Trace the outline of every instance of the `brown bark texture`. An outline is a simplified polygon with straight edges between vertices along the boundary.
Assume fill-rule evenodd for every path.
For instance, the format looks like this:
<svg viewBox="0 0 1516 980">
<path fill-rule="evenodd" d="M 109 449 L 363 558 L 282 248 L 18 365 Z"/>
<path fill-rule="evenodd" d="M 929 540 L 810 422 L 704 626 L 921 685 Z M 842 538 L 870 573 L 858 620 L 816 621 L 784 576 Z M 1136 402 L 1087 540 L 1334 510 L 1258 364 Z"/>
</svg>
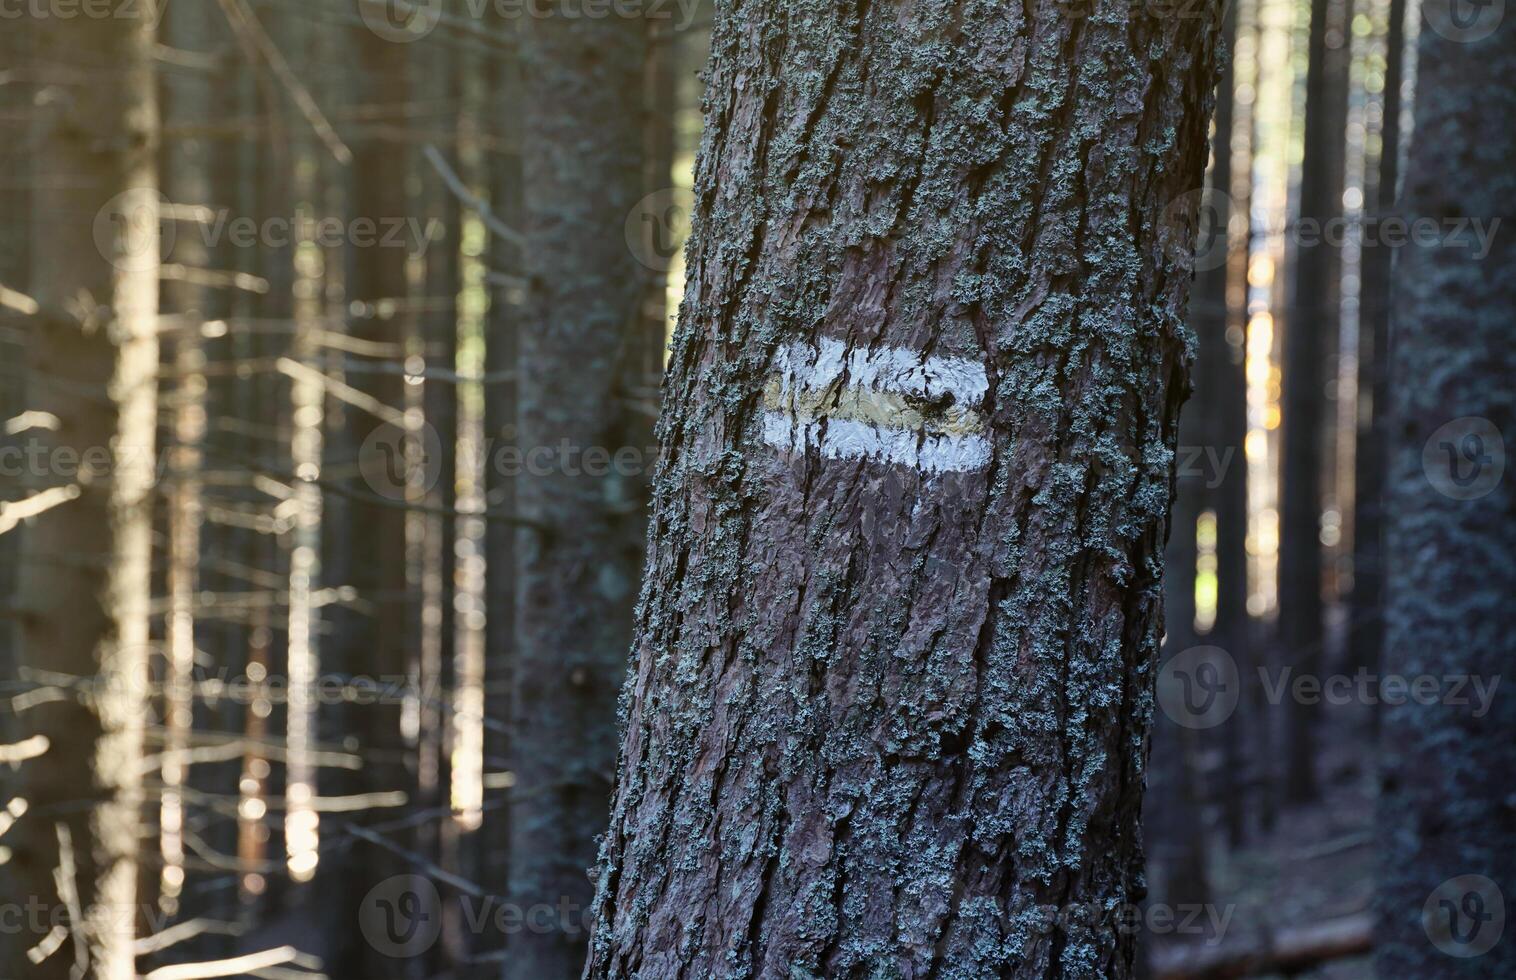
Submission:
<svg viewBox="0 0 1516 980">
<path fill-rule="evenodd" d="M 1161 611 L 1161 574 L 1179 406 L 1186 391 L 1185 299 L 1217 57 L 1219 9 L 1157 18 L 1129 4 L 895 4 L 765 0 L 724 5 L 715 27 L 686 294 L 666 385 L 649 563 L 639 608 L 616 802 L 603 848 L 588 977 L 1120 977 L 1131 973 L 1134 939 L 1115 913 L 1143 895 L 1138 819 Z"/>
</svg>

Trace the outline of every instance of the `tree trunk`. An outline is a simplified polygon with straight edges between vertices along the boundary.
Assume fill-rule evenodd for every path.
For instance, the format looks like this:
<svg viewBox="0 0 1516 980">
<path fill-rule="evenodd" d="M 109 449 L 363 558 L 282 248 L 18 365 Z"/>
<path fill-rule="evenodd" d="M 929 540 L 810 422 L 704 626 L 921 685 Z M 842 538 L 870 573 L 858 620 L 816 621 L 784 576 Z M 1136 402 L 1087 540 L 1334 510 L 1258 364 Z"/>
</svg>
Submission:
<svg viewBox="0 0 1516 980">
<path fill-rule="evenodd" d="M 1327 409 L 1328 354 L 1336 349 L 1339 248 L 1325 241 L 1324 226 L 1341 216 L 1347 87 L 1347 36 L 1333 17 L 1334 0 L 1312 0 L 1306 85 L 1304 158 L 1300 188 L 1299 226 L 1293 261 L 1293 295 L 1284 340 L 1284 428 L 1280 502 L 1279 603 L 1280 665 L 1300 674 L 1320 674 L 1324 661 L 1323 555 L 1320 534 L 1326 464 L 1324 443 L 1332 415 Z M 1316 712 L 1293 698 L 1286 701 L 1282 719 L 1286 739 L 1283 795 L 1294 802 L 1315 799 L 1320 792 L 1315 766 Z"/>
<path fill-rule="evenodd" d="M 266 810 L 283 770 L 270 764 L 273 757 L 265 747 L 276 726 L 277 710 L 262 712 L 247 704 L 227 718 L 226 731 L 243 733 L 248 743 L 234 779 L 239 805 L 236 852 L 239 858 L 239 921 L 250 926 L 256 920 L 281 876 L 266 876 L 260 868 L 273 849 L 277 828 L 251 815 Z M 236 427 L 219 425 L 212 431 L 218 465 L 234 460 L 253 471 L 257 460 L 273 457 L 277 451 L 260 434 L 277 414 L 261 373 L 244 379 L 232 374 L 223 380 L 221 417 L 245 420 Z M 270 155 L 252 139 L 223 143 L 222 169 L 233 176 L 220 203 L 236 215 L 266 218 L 263 205 L 277 153 Z M 278 669 L 271 654 L 274 639 L 269 628 L 270 609 L 260 608 L 238 618 L 225 643 L 224 663 L 248 677 Z M 238 587 L 273 588 L 278 580 L 269 534 L 229 522 L 223 526 L 221 548 L 243 572 Z M 272 116 L 265 89 L 242 67 L 241 54 L 229 60 L 219 86 L 223 100 L 218 109 L 233 118 Z M 274 338 L 259 330 L 231 330 L 219 345 L 223 359 L 254 364 L 270 353 Z M 226 247 L 226 267 L 245 274 L 266 276 L 278 253 L 275 249 Z M 261 296 L 239 290 L 226 298 L 233 318 L 275 317 L 287 312 L 270 307 L 279 294 Z M 269 498 L 250 484 L 222 491 L 222 499 L 252 511 Z"/>
<path fill-rule="evenodd" d="M 164 308 L 184 318 L 172 333 L 174 386 L 171 424 L 172 443 L 168 471 L 172 478 L 166 494 L 168 532 L 164 658 L 165 693 L 164 704 L 165 751 L 161 772 L 163 788 L 160 810 L 161 900 L 165 912 L 177 911 L 185 882 L 187 803 L 182 789 L 190 783 L 189 748 L 195 722 L 194 676 L 197 625 L 196 608 L 204 522 L 203 477 L 208 388 L 201 323 L 212 316 L 212 292 L 192 282 L 175 282 L 166 287 Z M 166 147 L 164 183 L 171 200 L 181 206 L 216 207 L 212 187 L 214 163 L 210 141 L 202 138 L 180 138 Z M 166 125 L 200 126 L 215 117 L 214 73 L 201 69 L 179 69 L 166 84 Z M 215 44 L 218 13 L 211 4 L 172 4 L 165 23 L 169 46 L 176 50 L 206 56 Z M 212 268 L 211 250 L 198 224 L 184 224 L 185 235 L 175 237 L 172 261 L 190 268 Z"/>
<path fill-rule="evenodd" d="M 578 974 L 585 952 L 584 914 L 593 896 L 587 870 L 595 862 L 594 836 L 603 829 L 616 757 L 615 704 L 624 669 L 645 535 L 645 483 L 639 463 L 652 436 L 626 404 L 626 359 L 646 321 L 641 318 L 642 276 L 622 231 L 642 192 L 642 68 L 647 24 L 640 19 L 527 18 L 522 37 L 525 115 L 523 144 L 536 150 L 524 158 L 527 318 L 519 344 L 518 435 L 526 473 L 516 484 L 518 514 L 534 526 L 518 533 L 512 765 L 516 777 L 511 814 L 510 895 L 524 911 L 540 905 L 553 909 L 548 931 L 528 930 L 511 937 L 505 977 L 558 978 Z"/>
<path fill-rule="evenodd" d="M 1505 227 L 1481 246 L 1466 223 L 1500 221 L 1516 193 L 1516 130 L 1489 122 L 1516 116 L 1516 32 L 1506 26 L 1474 41 L 1448 24 L 1446 9 L 1430 8 L 1419 38 L 1415 122 L 1403 191 L 1404 213 L 1408 221 L 1440 223 L 1435 245 L 1423 233 L 1403 249 L 1395 273 L 1386 529 L 1386 637 L 1384 675 L 1438 678 L 1441 696 L 1384 707 L 1381 781 L 1378 976 L 1516 976 L 1516 947 L 1508 918 L 1516 876 L 1516 834 L 1509 775 L 1516 770 L 1516 699 L 1503 687 L 1481 707 L 1473 687 L 1449 679 L 1468 675 L 1488 688 L 1509 672 L 1516 649 L 1516 571 L 1511 515 L 1516 512 L 1516 482 L 1507 470 L 1505 446 L 1516 431 L 1516 360 L 1510 330 L 1516 319 L 1516 242 Z"/>
<path fill-rule="evenodd" d="M 516 514 L 517 475 L 492 464 L 486 468 L 486 499 L 494 518 L 486 525 L 486 714 L 495 723 L 486 728 L 485 750 L 491 772 L 506 771 L 510 755 L 513 675 L 515 667 L 515 599 L 517 527 L 503 516 Z M 492 379 L 485 387 L 484 426 L 486 442 L 493 447 L 516 445 L 518 337 L 522 326 L 522 289 L 515 279 L 495 285 L 491 292 L 486 344 L 486 373 Z M 496 892 L 505 893 L 510 876 L 510 809 L 500 804 L 509 791 L 498 787 L 489 794 L 492 807 L 477 838 L 482 861 L 480 875 Z M 483 96 L 485 112 L 505 138 L 519 146 L 522 88 L 519 58 L 497 59 L 492 83 Z M 509 227 L 520 229 L 524 195 L 521 154 L 497 151 L 486 158 L 486 171 L 491 175 L 490 198 L 492 211 Z M 517 243 L 492 233 L 485 257 L 491 269 L 520 272 L 522 251 Z M 476 951 L 496 951 L 506 937 L 475 937 Z"/>
<path fill-rule="evenodd" d="M 1355 472 L 1353 587 L 1351 595 L 1351 665 L 1377 672 L 1383 644 L 1383 520 L 1387 432 L 1391 275 L 1395 251 L 1374 236 L 1365 242 L 1362 264 L 1362 309 L 1359 339 L 1359 404 Z M 1399 169 L 1401 96 L 1400 91 L 1404 76 L 1406 0 L 1390 0 L 1380 146 L 1376 170 L 1369 174 L 1372 227 L 1377 228 L 1395 212 Z"/>
<path fill-rule="evenodd" d="M 0 213 L 7 216 L 0 233 L 0 284 L 15 290 L 26 285 L 29 262 L 30 208 L 28 192 L 23 181 L 0 185 Z M 0 417 L 11 420 L 25 410 L 25 320 L 0 303 Z M 0 40 L 0 56 L 12 73 L 10 83 L 0 87 L 0 112 L 9 117 L 29 111 L 35 89 L 27 72 L 17 73 L 15 68 L 26 65 L 25 52 L 31 40 L 26 30 L 10 30 Z M 18 564 L 20 530 L 0 536 L 0 604 L 13 605 L 21 576 Z M 0 676 L 16 677 L 18 629 L 14 616 L 0 616 Z M 0 148 L 0 168 L 11 175 L 28 173 L 28 148 L 24 141 L 9 141 Z M 0 744 L 11 743 L 19 737 L 17 720 L 11 712 L 0 711 Z M 9 480 L 0 495 L 0 501 L 9 504 L 25 496 L 26 489 Z M 16 445 L 23 436 L 6 435 L 5 446 Z"/>
<path fill-rule="evenodd" d="M 1213 451 L 1221 445 L 1220 416 L 1225 389 L 1233 385 L 1228 340 L 1229 221 L 1233 216 L 1225 195 L 1231 184 L 1232 71 L 1227 67 L 1218 84 L 1210 162 L 1206 177 L 1209 239 L 1196 244 L 1205 259 L 1196 275 L 1188 312 L 1195 339 L 1192 396 L 1183 413 L 1179 430 L 1180 452 L 1169 536 L 1165 552 L 1165 658 L 1175 657 L 1197 644 L 1213 642 L 1200 636 L 1197 585 L 1201 584 L 1198 522 L 1207 509 L 1215 513 L 1218 479 L 1226 474 Z M 1204 805 L 1207 796 L 1204 776 L 1199 767 L 1197 730 L 1161 712 L 1155 719 L 1146 825 L 1157 829 L 1148 837 L 1161 886 L 1152 897 L 1169 906 L 1205 903 L 1209 896 Z M 1236 37 L 1236 3 L 1227 7 L 1223 26 L 1226 45 L 1231 49 Z M 1179 683 L 1179 676 L 1164 673 L 1157 683 Z M 1228 739 L 1237 723 L 1235 717 L 1226 720 Z M 1206 569 L 1214 581 L 1216 569 L 1213 563 Z"/>
<path fill-rule="evenodd" d="M 29 411 L 55 415 L 57 422 L 31 431 L 49 463 L 32 474 L 33 492 L 58 492 L 57 505 L 32 520 L 25 540 L 21 660 L 30 670 L 81 679 L 67 699 L 35 706 L 23 716 L 23 735 L 49 739 L 48 754 L 23 766 L 13 792 L 30 806 L 5 843 L 13 849 L 7 890 L 20 909 L 40 901 L 46 914 L 4 941 L 5 976 L 64 977 L 84 958 L 98 980 L 132 980 L 136 975 L 133 945 L 139 908 L 137 858 L 143 825 L 142 755 L 147 712 L 151 544 L 158 356 L 157 317 L 160 236 L 157 182 L 158 114 L 152 58 L 155 18 L 114 19 L 41 17 L 27 20 L 34 61 L 58 81 L 46 88 L 33 153 L 32 295 L 42 309 L 30 333 Z M 27 962 L 27 952 L 43 942 L 59 908 L 76 898 L 73 934 L 38 967 Z"/>
<path fill-rule="evenodd" d="M 420 689 L 416 769 L 417 807 L 431 810 L 448 805 L 450 772 L 447 694 L 454 682 L 449 655 L 455 643 L 458 523 L 450 513 L 457 507 L 455 460 L 459 431 L 460 384 L 442 377 L 429 377 L 420 388 L 420 412 L 429 431 L 436 434 L 437 461 L 428 461 L 428 474 L 435 472 L 435 483 L 426 479 L 425 509 L 410 516 L 421 524 L 419 539 L 411 542 L 420 555 L 410 563 L 420 578 L 412 587 L 418 605 L 413 628 L 418 638 L 413 666 Z M 423 159 L 414 162 L 422 188 L 415 212 L 423 223 L 437 221 L 440 238 L 429 240 L 425 256 L 425 311 L 418 345 L 429 372 L 458 371 L 461 222 L 460 203 Z M 463 116 L 460 77 L 473 66 L 459 62 L 469 57 L 446 44 L 433 44 L 423 54 L 413 99 L 439 107 L 437 114 L 457 129 Z M 460 867 L 459 838 L 456 821 L 438 820 L 418 828 L 416 846 L 419 853 L 436 855 L 439 865 L 473 879 L 472 870 Z M 408 964 L 414 975 L 440 970 L 440 956 L 431 961 Z M 449 905 L 444 914 L 456 916 L 456 905 Z M 453 936 L 459 931 L 451 923 L 446 931 Z M 418 401 L 413 385 L 407 396 Z"/>
<path fill-rule="evenodd" d="M 1245 448 L 1248 425 L 1246 362 L 1247 320 L 1246 296 L 1251 244 L 1250 215 L 1254 101 L 1237 101 L 1235 74 L 1230 70 L 1222 82 L 1223 97 L 1218 97 L 1215 153 L 1218 185 L 1226 188 L 1219 175 L 1228 174 L 1231 213 L 1216 216 L 1229 235 L 1227 289 L 1217 291 L 1224 309 L 1210 326 L 1218 332 L 1208 347 L 1202 341 L 1197 386 L 1211 386 L 1207 410 L 1213 417 L 1211 434 L 1215 454 L 1202 458 L 1207 476 L 1217 481 L 1211 497 L 1216 519 L 1215 562 L 1216 584 L 1215 621 L 1207 642 L 1229 652 L 1244 677 L 1256 677 L 1251 618 L 1248 611 L 1249 581 L 1247 545 L 1249 468 Z M 1242 842 L 1249 805 L 1247 786 L 1252 784 L 1249 750 L 1257 734 L 1252 700 L 1244 696 L 1223 732 L 1224 779 L 1218 788 L 1227 835 L 1234 846 Z M 1240 36 L 1238 3 L 1227 5 L 1228 37 L 1234 45 Z M 1250 72 L 1248 84 L 1257 76 Z"/>
<path fill-rule="evenodd" d="M 1211 398 L 1214 446 L 1220 470 L 1206 470 L 1217 482 L 1212 498 L 1216 514 L 1216 621 L 1207 640 L 1231 654 L 1245 677 L 1257 677 L 1251 618 L 1248 612 L 1248 383 L 1246 348 L 1248 344 L 1248 263 L 1251 256 L 1252 104 L 1229 99 L 1234 118 L 1218 128 L 1241 152 L 1226 151 L 1231 179 L 1231 209 L 1225 225 L 1238 225 L 1241 245 L 1228 250 L 1229 288 L 1223 332 L 1210 364 L 1201 366 L 1214 389 Z M 1245 787 L 1254 762 L 1247 755 L 1258 734 L 1252 699 L 1244 695 L 1237 714 L 1230 719 L 1223 736 L 1222 818 L 1231 843 L 1242 843 L 1249 800 Z M 1237 89 L 1227 79 L 1222 81 L 1229 98 Z M 1236 3 L 1228 6 L 1228 17 L 1237 17 Z M 1224 151 L 1217 140 L 1217 157 Z"/>
<path fill-rule="evenodd" d="M 245 67 L 255 78 L 257 117 L 268 119 L 270 146 L 249 146 L 246 159 L 252 187 L 243 212 L 261 220 L 290 218 L 297 205 L 290 178 L 295 164 L 292 151 L 292 121 L 281 110 L 284 94 L 268 73 L 258 68 L 259 58 L 244 51 Z M 248 447 L 254 473 L 275 461 L 285 471 L 290 436 L 289 382 L 281 373 L 264 371 L 247 380 L 246 419 L 255 421 Z M 276 324 L 294 324 L 294 251 L 292 242 L 268 240 L 249 250 L 249 268 L 270 285 L 265 293 L 251 296 L 245 314 Z M 288 738 L 288 697 L 261 718 L 255 710 L 246 713 L 247 732 L 284 742 L 283 765 L 271 766 L 256 784 L 254 794 L 264 805 L 284 797 L 292 768 L 302 768 L 301 749 L 291 747 Z M 285 609 L 274 606 L 254 612 L 247 657 L 270 676 L 289 682 Z M 286 591 L 289 578 L 289 550 L 274 532 L 258 530 L 250 537 L 247 564 L 266 572 L 271 583 L 282 580 Z M 291 352 L 289 333 L 252 330 L 243 354 L 252 363 L 268 363 Z M 274 821 L 265 837 L 262 821 L 251 821 L 249 829 L 261 839 L 257 852 L 276 867 L 282 859 L 287 870 L 288 821 Z M 287 872 L 263 875 L 259 913 L 281 910 L 297 898 Z M 282 51 L 290 51 L 291 18 L 284 12 L 272 12 L 258 19 Z M 272 508 L 267 496 L 256 489 L 247 499 L 253 508 Z M 234 26 L 234 35 L 242 40 L 246 33 Z"/>
<path fill-rule="evenodd" d="M 410 507 L 421 502 L 425 491 L 416 484 L 437 461 L 434 446 L 404 417 L 408 388 L 400 374 L 375 373 L 352 377 L 351 382 L 383 407 L 378 413 L 348 409 L 346 438 L 364 473 L 351 511 L 352 581 L 372 610 L 343 633 L 346 667 L 353 675 L 378 678 L 383 686 L 412 675 L 420 654 L 411 643 L 414 612 L 407 535 Z M 416 71 L 426 66 L 417 46 L 359 31 L 353 41 L 353 98 L 379 122 L 353 150 L 351 218 L 383 223 L 415 215 L 411 190 L 415 154 L 392 134 L 404 128 Z M 417 290 L 408 275 L 407 249 L 376 241 L 350 243 L 351 336 L 377 346 L 378 362 L 404 365 L 409 344 L 418 337 Z M 394 698 L 356 708 L 350 719 L 367 760 L 352 782 L 350 792 L 415 792 L 403 708 Z M 358 909 L 372 887 L 414 869 L 406 862 L 369 844 L 359 847 L 344 875 L 342 903 Z M 391 969 L 392 959 L 354 938 L 338 970 L 366 976 Z M 413 849 L 414 830 L 404 829 L 385 835 L 403 848 Z M 381 811 L 353 815 L 356 825 L 383 822 L 393 817 Z"/>
<path fill-rule="evenodd" d="M 321 486 L 324 451 L 326 389 L 320 377 L 324 352 L 318 337 L 325 327 L 324 254 L 306 228 L 293 235 L 292 330 L 288 359 L 297 372 L 291 377 L 287 394 L 290 425 L 288 464 L 292 475 L 288 531 L 282 543 L 288 550 L 287 665 L 289 696 L 286 712 L 287 761 L 285 795 L 286 869 L 295 884 L 314 880 L 320 857 L 320 816 L 315 803 L 320 791 L 315 755 L 321 732 L 321 706 L 315 695 L 322 666 L 322 612 L 316 598 L 321 585 L 323 498 Z M 314 141 L 298 140 L 293 143 L 294 166 L 290 181 L 295 213 L 309 213 L 321 207 Z M 307 39 L 302 25 L 294 24 L 298 41 Z"/>
<path fill-rule="evenodd" d="M 668 383 L 649 566 L 640 609 L 617 796 L 604 846 L 588 976 L 784 976 L 1125 977 L 1132 971 L 1133 938 L 1112 913 L 1142 895 L 1138 818 L 1161 616 L 1161 574 L 1179 406 L 1186 388 L 1184 323 L 1194 216 L 1216 66 L 1216 12 L 1193 18 L 1070 18 L 1062 4 L 912 8 L 762 0 L 723 12 L 715 30 L 688 285 Z"/>
</svg>

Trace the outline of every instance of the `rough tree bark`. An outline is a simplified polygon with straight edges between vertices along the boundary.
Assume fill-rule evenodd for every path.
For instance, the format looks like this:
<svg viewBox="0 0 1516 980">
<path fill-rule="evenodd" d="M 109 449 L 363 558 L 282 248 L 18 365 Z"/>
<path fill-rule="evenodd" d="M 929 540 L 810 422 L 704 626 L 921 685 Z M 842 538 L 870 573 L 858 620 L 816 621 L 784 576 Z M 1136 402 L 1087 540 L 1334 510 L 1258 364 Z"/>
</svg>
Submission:
<svg viewBox="0 0 1516 980">
<path fill-rule="evenodd" d="M 1123 2 L 915 5 L 760 0 L 723 7 L 715 30 L 687 291 L 667 385 L 649 563 L 639 614 L 617 796 L 604 846 L 587 977 L 1129 976 L 1134 942 L 1113 913 L 1143 895 L 1138 819 L 1161 609 L 1161 570 L 1179 405 L 1186 391 L 1184 321 L 1194 214 L 1216 68 L 1217 11 L 1156 19 Z"/>
<path fill-rule="evenodd" d="M 606 456 L 629 446 L 640 461 L 652 435 L 626 403 L 624 362 L 634 332 L 641 328 L 641 271 L 622 235 L 624 224 L 642 194 L 642 70 L 647 25 L 640 19 L 526 18 L 522 38 L 525 119 L 522 142 L 535 150 L 524 157 L 524 263 L 528 278 L 526 320 L 519 337 L 518 440 L 527 474 L 516 482 L 517 513 L 533 526 L 517 534 L 516 644 L 511 759 L 517 778 L 511 810 L 510 895 L 521 908 L 552 907 L 553 928 L 512 935 L 505 977 L 571 977 L 583 964 L 586 939 L 583 918 L 593 895 L 586 871 L 595 861 L 594 835 L 603 829 L 616 757 L 615 702 L 622 678 L 645 536 L 645 478 L 623 455 L 608 468 Z"/>
<path fill-rule="evenodd" d="M 21 662 L 34 671 L 80 678 L 65 699 L 41 703 L 22 715 L 22 735 L 49 739 L 48 754 L 26 764 L 7 788 L 30 808 L 6 838 L 13 857 L 4 870 L 8 908 L 27 910 L 21 932 L 0 942 L 0 976 L 67 977 L 83 961 L 98 980 L 133 980 L 138 901 L 138 854 L 143 826 L 142 761 L 148 690 L 149 602 L 158 355 L 157 324 L 160 228 L 157 189 L 158 111 L 153 66 L 155 3 L 147 0 L 132 18 L 27 18 L 33 64 L 51 80 L 43 92 L 31 159 L 33 216 L 31 293 L 41 310 L 30 331 L 27 410 L 53 415 L 27 433 L 43 451 L 41 468 L 29 474 L 34 492 L 59 494 L 54 507 L 32 520 L 23 555 Z M 60 946 L 44 942 L 61 908 L 70 906 L 71 937 Z M 39 944 L 52 954 L 34 966 L 26 955 Z"/>
<path fill-rule="evenodd" d="M 1377 974 L 1384 977 L 1516 976 L 1516 949 L 1509 920 L 1516 883 L 1516 820 L 1512 819 L 1511 773 L 1516 770 L 1516 700 L 1502 683 L 1482 714 L 1468 684 L 1454 691 L 1448 678 L 1468 675 L 1490 686 L 1509 672 L 1516 646 L 1516 565 L 1511 517 L 1516 511 L 1516 484 L 1505 456 L 1516 429 L 1516 353 L 1510 329 L 1516 318 L 1516 241 L 1502 220 L 1487 255 L 1456 229 L 1471 218 L 1488 223 L 1506 216 L 1516 193 L 1516 131 L 1506 123 L 1516 116 L 1516 30 L 1508 22 L 1479 40 L 1452 40 L 1446 7 L 1432 6 L 1418 42 L 1415 121 L 1403 188 L 1404 216 L 1412 222 L 1438 222 L 1442 230 L 1435 245 L 1414 239 L 1397 258 L 1392 323 L 1385 574 L 1386 628 L 1383 674 L 1441 679 L 1438 703 L 1385 706 L 1382 724 Z M 1504 891 L 1504 922 L 1497 904 L 1498 890 Z M 1501 936 L 1505 938 L 1481 956 L 1478 951 Z"/>
</svg>

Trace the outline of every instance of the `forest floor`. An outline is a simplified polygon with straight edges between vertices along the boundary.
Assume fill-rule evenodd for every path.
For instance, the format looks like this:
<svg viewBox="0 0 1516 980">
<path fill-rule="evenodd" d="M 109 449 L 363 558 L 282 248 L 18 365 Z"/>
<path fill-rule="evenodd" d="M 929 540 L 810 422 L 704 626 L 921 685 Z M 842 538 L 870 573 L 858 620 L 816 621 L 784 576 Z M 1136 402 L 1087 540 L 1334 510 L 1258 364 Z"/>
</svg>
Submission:
<svg viewBox="0 0 1516 980">
<path fill-rule="evenodd" d="M 1369 953 L 1374 874 L 1375 739 L 1372 707 L 1359 703 L 1321 706 L 1318 710 L 1317 774 L 1322 798 L 1306 805 L 1281 804 L 1271 826 L 1266 828 L 1256 791 L 1245 795 L 1243 840 L 1234 847 L 1220 828 L 1219 801 L 1212 790 L 1206 845 L 1207 873 L 1211 906 L 1204 921 L 1223 924 L 1219 930 L 1208 925 L 1204 936 L 1147 933 L 1153 975 L 1162 978 L 1239 977 L 1301 977 L 1316 980 L 1370 980 L 1374 975 Z M 1216 773 L 1220 765 L 1219 750 L 1206 769 Z M 1328 654 L 1329 664 L 1341 658 Z"/>
</svg>

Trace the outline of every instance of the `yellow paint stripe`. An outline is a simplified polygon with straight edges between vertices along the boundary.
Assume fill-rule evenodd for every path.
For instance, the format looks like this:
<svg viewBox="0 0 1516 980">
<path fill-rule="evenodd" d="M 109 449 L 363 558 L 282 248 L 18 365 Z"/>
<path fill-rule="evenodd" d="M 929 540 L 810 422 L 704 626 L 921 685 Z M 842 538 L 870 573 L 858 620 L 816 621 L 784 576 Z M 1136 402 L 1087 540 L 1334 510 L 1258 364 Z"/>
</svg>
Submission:
<svg viewBox="0 0 1516 980">
<path fill-rule="evenodd" d="M 795 392 L 787 388 L 781 376 L 770 377 L 764 392 L 764 407 L 797 419 L 834 418 L 858 421 L 889 428 L 922 431 L 933 435 L 954 436 L 978 434 L 984 431 L 984 420 L 978 411 L 962 405 L 953 405 L 941 408 L 919 403 L 898 392 L 883 392 L 860 387 L 831 385 L 823 389 L 803 388 Z"/>
</svg>

